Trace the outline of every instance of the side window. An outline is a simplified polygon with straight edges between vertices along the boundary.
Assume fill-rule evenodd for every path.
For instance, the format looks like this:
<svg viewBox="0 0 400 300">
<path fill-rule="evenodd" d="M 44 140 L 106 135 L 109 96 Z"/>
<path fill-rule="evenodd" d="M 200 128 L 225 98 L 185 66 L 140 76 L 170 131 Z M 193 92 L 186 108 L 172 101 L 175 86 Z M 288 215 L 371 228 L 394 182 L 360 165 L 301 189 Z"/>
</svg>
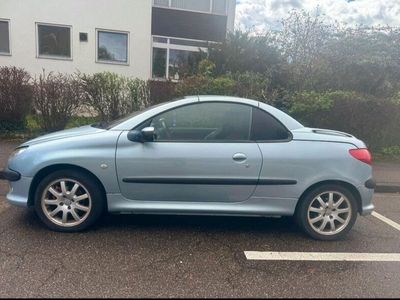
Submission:
<svg viewBox="0 0 400 300">
<path fill-rule="evenodd" d="M 191 105 L 180 107 L 161 114 L 152 119 L 150 125 L 154 127 L 156 132 L 156 141 L 248 141 L 250 137 L 251 119 L 252 110 L 249 106 L 231 103 L 197 103 Z"/>
<path fill-rule="evenodd" d="M 260 141 L 268 141 L 287 140 L 290 136 L 288 131 L 282 124 L 269 114 L 259 109 L 255 108 L 253 110 L 251 140 Z"/>
</svg>

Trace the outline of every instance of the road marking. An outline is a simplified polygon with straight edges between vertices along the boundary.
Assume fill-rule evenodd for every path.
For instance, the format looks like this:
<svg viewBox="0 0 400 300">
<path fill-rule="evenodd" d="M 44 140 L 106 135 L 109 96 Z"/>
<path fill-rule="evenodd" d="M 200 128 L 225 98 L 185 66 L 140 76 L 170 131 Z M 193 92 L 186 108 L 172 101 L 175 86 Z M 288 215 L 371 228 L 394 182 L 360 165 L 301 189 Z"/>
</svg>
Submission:
<svg viewBox="0 0 400 300">
<path fill-rule="evenodd" d="M 384 262 L 400 262 L 400 253 L 338 253 L 316 252 L 270 252 L 248 251 L 244 251 L 247 260 L 262 260 L 289 261 L 361 261 Z"/>
<path fill-rule="evenodd" d="M 373 216 L 379 219 L 387 224 L 400 231 L 400 225 L 397 223 L 382 215 L 376 212 L 372 212 L 372 216 Z"/>
</svg>

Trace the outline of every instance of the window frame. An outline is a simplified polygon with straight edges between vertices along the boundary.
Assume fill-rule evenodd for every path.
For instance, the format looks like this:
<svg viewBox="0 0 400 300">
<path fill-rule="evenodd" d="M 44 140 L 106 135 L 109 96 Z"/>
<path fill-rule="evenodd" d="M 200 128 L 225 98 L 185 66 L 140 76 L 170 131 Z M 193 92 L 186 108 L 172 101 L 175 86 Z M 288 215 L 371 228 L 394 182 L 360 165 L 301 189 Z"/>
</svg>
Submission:
<svg viewBox="0 0 400 300">
<path fill-rule="evenodd" d="M 130 32 L 128 31 L 119 30 L 115 30 L 100 28 L 96 28 L 95 31 L 96 39 L 95 60 L 96 63 L 117 65 L 128 66 L 130 65 Z M 99 33 L 101 32 L 110 33 L 125 34 L 127 37 L 127 45 L 126 54 L 127 60 L 126 62 L 107 60 L 99 60 L 98 54 L 99 44 Z"/>
<path fill-rule="evenodd" d="M 0 50 L 0 55 L 5 56 L 12 56 L 12 52 L 11 35 L 11 23 L 10 19 L 0 18 L 0 22 L 7 22 L 8 26 L 8 36 L 9 48 L 9 52 L 1 52 Z"/>
<path fill-rule="evenodd" d="M 174 82 L 178 81 L 172 78 L 169 78 L 169 70 L 170 50 L 177 50 L 194 52 L 198 52 L 202 51 L 208 53 L 208 47 L 193 46 L 181 45 L 171 43 L 171 40 L 183 40 L 188 41 L 201 42 L 210 43 L 209 41 L 181 38 L 164 36 L 152 35 L 151 59 L 151 78 L 155 80 L 170 80 Z M 166 57 L 165 73 L 165 77 L 154 77 L 153 71 L 153 67 L 154 59 L 153 61 L 154 52 L 154 48 L 159 48 L 167 50 Z M 166 43 L 158 42 L 154 42 L 154 38 L 166 39 L 167 41 Z"/>
<path fill-rule="evenodd" d="M 166 48 L 159 47 L 152 45 L 151 50 L 151 79 L 154 80 L 160 81 L 164 81 L 168 80 L 168 64 L 169 54 L 169 50 L 170 49 Z M 154 74 L 154 57 L 155 49 L 161 49 L 166 51 L 165 62 L 164 69 L 165 77 L 155 77 Z"/>
<path fill-rule="evenodd" d="M 253 118 L 254 110 L 256 110 L 256 109 L 266 114 L 272 118 L 284 128 L 288 134 L 288 138 L 284 139 L 276 140 L 252 140 L 255 141 L 257 143 L 278 143 L 289 142 L 293 140 L 293 135 L 291 131 L 278 119 L 275 116 L 268 112 L 264 110 L 259 107 L 255 107 L 253 106 L 252 116 Z M 251 137 L 253 133 L 253 124 L 251 124 Z"/>
<path fill-rule="evenodd" d="M 153 119 L 163 114 L 173 110 L 192 105 L 206 104 L 211 103 L 216 103 L 231 104 L 242 105 L 247 106 L 251 108 L 249 139 L 247 140 L 180 140 L 158 141 L 157 140 L 147 143 L 205 143 L 210 144 L 215 143 L 219 144 L 234 143 L 285 143 L 289 142 L 293 140 L 293 135 L 291 132 L 283 123 L 270 113 L 256 106 L 245 103 L 230 101 L 220 101 L 217 100 L 213 101 L 200 101 L 192 103 L 185 104 L 175 107 L 166 110 L 160 113 L 156 114 L 142 122 L 130 130 L 141 130 L 146 127 L 148 127 Z M 253 130 L 253 112 L 255 108 L 267 114 L 276 120 L 280 124 L 285 128 L 288 133 L 288 138 L 281 140 L 252 140 L 251 137 Z"/>
<path fill-rule="evenodd" d="M 48 59 L 57 60 L 72 61 L 73 59 L 73 29 L 72 25 L 59 24 L 51 23 L 39 22 L 35 22 L 36 36 L 36 58 L 41 59 Z M 69 28 L 70 34 L 70 57 L 65 56 L 49 55 L 40 55 L 39 50 L 39 26 L 60 27 L 65 28 Z"/>
</svg>

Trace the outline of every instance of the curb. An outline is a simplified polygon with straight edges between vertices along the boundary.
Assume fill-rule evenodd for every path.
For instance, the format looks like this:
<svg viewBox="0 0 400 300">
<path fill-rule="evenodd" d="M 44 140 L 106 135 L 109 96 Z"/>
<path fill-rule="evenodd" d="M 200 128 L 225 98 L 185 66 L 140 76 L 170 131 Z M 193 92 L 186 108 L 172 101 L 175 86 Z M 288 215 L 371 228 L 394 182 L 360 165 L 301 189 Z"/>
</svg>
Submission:
<svg viewBox="0 0 400 300">
<path fill-rule="evenodd" d="M 400 193 L 400 185 L 393 185 L 377 184 L 375 188 L 375 193 Z"/>
</svg>

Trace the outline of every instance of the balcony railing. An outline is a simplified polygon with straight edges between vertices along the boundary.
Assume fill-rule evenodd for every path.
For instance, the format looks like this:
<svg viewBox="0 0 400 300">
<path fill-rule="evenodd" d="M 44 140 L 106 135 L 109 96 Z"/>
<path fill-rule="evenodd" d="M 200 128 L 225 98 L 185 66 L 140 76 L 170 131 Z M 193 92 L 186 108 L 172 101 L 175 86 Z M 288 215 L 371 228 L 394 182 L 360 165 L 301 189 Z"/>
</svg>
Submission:
<svg viewBox="0 0 400 300">
<path fill-rule="evenodd" d="M 164 7 L 173 9 L 177 9 L 191 11 L 207 13 L 223 15 L 227 15 L 227 0 L 153 0 L 153 5 L 159 7 Z"/>
</svg>

